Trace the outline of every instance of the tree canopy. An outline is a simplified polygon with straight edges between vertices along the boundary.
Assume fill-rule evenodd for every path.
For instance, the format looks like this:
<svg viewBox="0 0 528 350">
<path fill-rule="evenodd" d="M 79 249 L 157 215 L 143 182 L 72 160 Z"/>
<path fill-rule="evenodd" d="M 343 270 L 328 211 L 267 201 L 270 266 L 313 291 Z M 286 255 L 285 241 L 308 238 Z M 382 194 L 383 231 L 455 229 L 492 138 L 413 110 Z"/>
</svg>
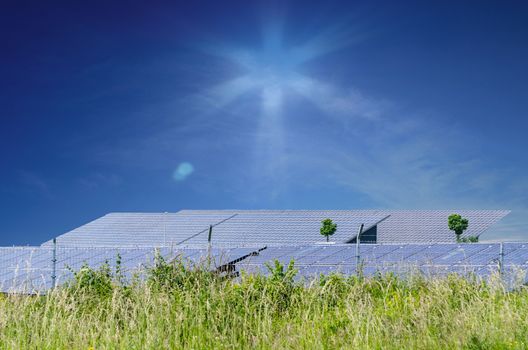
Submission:
<svg viewBox="0 0 528 350">
<path fill-rule="evenodd" d="M 325 236 L 328 243 L 329 239 L 329 236 L 334 235 L 337 229 L 337 225 L 330 219 L 328 218 L 323 220 L 322 221 L 322 225 L 320 229 L 320 231 L 321 235 Z"/>
<path fill-rule="evenodd" d="M 457 214 L 451 214 L 448 218 L 448 226 L 450 230 L 454 231 L 457 237 L 457 241 L 460 241 L 460 237 L 464 231 L 468 228 L 468 219 L 462 217 L 461 215 Z"/>
</svg>

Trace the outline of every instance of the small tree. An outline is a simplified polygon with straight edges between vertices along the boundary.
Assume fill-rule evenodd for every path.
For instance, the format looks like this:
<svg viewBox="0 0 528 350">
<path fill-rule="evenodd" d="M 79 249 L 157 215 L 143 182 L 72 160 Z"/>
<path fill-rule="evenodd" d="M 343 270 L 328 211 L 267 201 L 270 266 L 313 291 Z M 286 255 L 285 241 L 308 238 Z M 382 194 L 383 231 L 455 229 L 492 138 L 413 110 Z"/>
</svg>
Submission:
<svg viewBox="0 0 528 350">
<path fill-rule="evenodd" d="M 333 223 L 332 219 L 327 218 L 327 219 L 322 220 L 322 225 L 320 229 L 320 231 L 321 235 L 325 236 L 327 243 L 329 240 L 329 236 L 333 235 L 336 231 L 337 229 L 337 225 Z"/>
<path fill-rule="evenodd" d="M 449 229 L 455 232 L 457 238 L 457 242 L 460 242 L 462 233 L 467 229 L 468 225 L 468 219 L 462 217 L 461 215 L 457 214 L 453 214 L 448 217 L 448 225 Z"/>
</svg>

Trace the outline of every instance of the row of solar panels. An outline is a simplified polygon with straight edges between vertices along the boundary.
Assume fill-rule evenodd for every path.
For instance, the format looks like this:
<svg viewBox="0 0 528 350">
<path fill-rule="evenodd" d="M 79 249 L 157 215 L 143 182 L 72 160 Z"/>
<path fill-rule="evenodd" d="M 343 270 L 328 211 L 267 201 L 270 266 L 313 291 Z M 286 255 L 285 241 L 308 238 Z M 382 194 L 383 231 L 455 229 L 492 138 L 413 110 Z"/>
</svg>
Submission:
<svg viewBox="0 0 528 350">
<path fill-rule="evenodd" d="M 334 245 L 319 245 L 288 247 L 271 247 L 261 252 L 256 256 L 250 256 L 237 264 L 237 271 L 245 271 L 249 273 L 269 273 L 266 265 L 276 260 L 286 265 L 290 260 L 294 260 L 299 276 L 311 278 L 321 274 L 336 272 L 348 275 L 360 272 L 366 275 L 372 275 L 379 272 L 383 273 L 390 272 L 401 274 L 419 272 L 429 275 L 441 275 L 449 273 L 470 274 L 486 277 L 497 271 L 501 263 L 504 270 L 519 271 L 528 270 L 528 243 L 503 243 L 501 259 L 501 246 L 498 242 L 488 244 L 435 244 L 431 245 L 417 244 L 395 245 L 362 245 L 358 253 L 355 246 L 350 244 Z"/>
<path fill-rule="evenodd" d="M 149 246 L 189 244 L 207 244 L 209 227 L 213 225 L 212 236 L 213 244 L 244 245 L 248 244 L 277 245 L 295 245 L 322 242 L 326 239 L 320 234 L 321 220 L 331 218 L 337 226 L 337 231 L 331 238 L 333 242 L 348 243 L 357 235 L 359 227 L 363 224 L 365 230 L 376 225 L 377 243 L 398 243 L 455 242 L 455 235 L 448 228 L 447 219 L 450 214 L 456 212 L 469 219 L 469 226 L 463 235 L 478 236 L 509 212 L 502 210 L 430 210 L 426 211 L 406 210 L 185 210 L 175 213 L 111 213 L 57 237 L 60 246 L 84 247 L 125 246 Z M 42 244 L 51 247 L 51 240 Z"/>
<path fill-rule="evenodd" d="M 267 265 L 276 260 L 284 264 L 294 260 L 300 278 L 312 278 L 322 274 L 337 272 L 348 275 L 360 272 L 366 275 L 390 272 L 401 274 L 419 272 L 429 275 L 443 275 L 449 273 L 472 274 L 486 278 L 498 270 L 500 263 L 505 272 L 518 274 L 528 269 L 528 243 L 481 243 L 477 244 L 375 244 L 361 245 L 358 253 L 354 244 L 317 244 L 297 246 L 246 247 L 230 248 L 179 247 L 178 249 L 164 248 L 58 248 L 54 251 L 51 247 L 0 248 L 0 290 L 4 292 L 43 292 L 51 288 L 53 282 L 52 275 L 56 276 L 55 283 L 60 284 L 72 278 L 72 271 L 77 271 L 85 264 L 97 268 L 107 261 L 111 268 L 115 268 L 117 255 L 121 256 L 121 270 L 128 276 L 135 271 L 140 271 L 153 263 L 157 254 L 167 259 L 180 258 L 190 264 L 202 264 L 207 263 L 209 268 L 216 269 L 227 266 L 238 272 L 268 274 Z M 54 253 L 56 262 L 53 265 Z"/>
</svg>

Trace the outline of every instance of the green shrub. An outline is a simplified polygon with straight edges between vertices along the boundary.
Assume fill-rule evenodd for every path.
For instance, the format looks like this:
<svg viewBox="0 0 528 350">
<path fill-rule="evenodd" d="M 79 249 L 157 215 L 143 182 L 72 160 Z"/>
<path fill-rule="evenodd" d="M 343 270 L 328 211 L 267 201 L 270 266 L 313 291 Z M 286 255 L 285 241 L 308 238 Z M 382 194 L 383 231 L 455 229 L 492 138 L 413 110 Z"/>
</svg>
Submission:
<svg viewBox="0 0 528 350">
<path fill-rule="evenodd" d="M 85 263 L 78 271 L 74 272 L 74 278 L 68 285 L 69 288 L 78 292 L 82 292 L 101 297 L 107 297 L 111 295 L 114 287 L 114 276 L 107 261 L 97 269 L 94 269 L 90 267 Z"/>
<path fill-rule="evenodd" d="M 458 239 L 458 242 L 461 243 L 477 243 L 479 240 L 477 236 L 468 236 L 466 237 L 462 237 Z"/>
</svg>

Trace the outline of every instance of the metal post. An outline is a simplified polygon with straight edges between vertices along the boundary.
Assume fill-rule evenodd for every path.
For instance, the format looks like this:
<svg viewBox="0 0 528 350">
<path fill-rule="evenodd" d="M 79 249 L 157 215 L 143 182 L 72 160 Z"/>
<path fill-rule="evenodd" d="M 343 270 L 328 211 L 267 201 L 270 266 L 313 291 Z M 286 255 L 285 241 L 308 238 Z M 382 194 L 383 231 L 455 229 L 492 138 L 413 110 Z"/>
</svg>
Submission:
<svg viewBox="0 0 528 350">
<path fill-rule="evenodd" d="M 365 224 L 361 224 L 359 228 L 358 233 L 356 237 L 356 269 L 358 274 L 360 273 L 359 268 L 360 270 L 360 264 L 361 260 L 360 253 L 360 237 L 362 233 L 364 225 Z"/>
<path fill-rule="evenodd" d="M 208 261 L 208 265 L 212 264 L 211 263 L 211 259 L 212 241 L 212 234 L 213 226 L 211 225 L 209 226 L 208 235 L 208 258 L 207 256 Z"/>
<path fill-rule="evenodd" d="M 52 276 L 51 274 L 52 281 L 52 289 L 54 289 L 56 285 L 56 260 L 57 262 L 56 255 L 56 246 L 57 246 L 56 242 L 56 238 L 54 238 L 53 241 L 53 249 L 52 268 Z"/>
<path fill-rule="evenodd" d="M 208 235 L 208 243 L 210 247 L 211 245 L 212 236 L 212 232 L 213 226 L 212 225 L 209 226 Z"/>
<path fill-rule="evenodd" d="M 503 242 L 500 242 L 499 259 L 499 275 L 502 277 L 504 270 L 503 272 L 504 266 L 504 251 Z"/>
<path fill-rule="evenodd" d="M 212 245 L 212 234 L 213 226 L 211 225 L 209 226 L 208 235 L 208 253 L 210 254 L 211 249 Z"/>
</svg>

